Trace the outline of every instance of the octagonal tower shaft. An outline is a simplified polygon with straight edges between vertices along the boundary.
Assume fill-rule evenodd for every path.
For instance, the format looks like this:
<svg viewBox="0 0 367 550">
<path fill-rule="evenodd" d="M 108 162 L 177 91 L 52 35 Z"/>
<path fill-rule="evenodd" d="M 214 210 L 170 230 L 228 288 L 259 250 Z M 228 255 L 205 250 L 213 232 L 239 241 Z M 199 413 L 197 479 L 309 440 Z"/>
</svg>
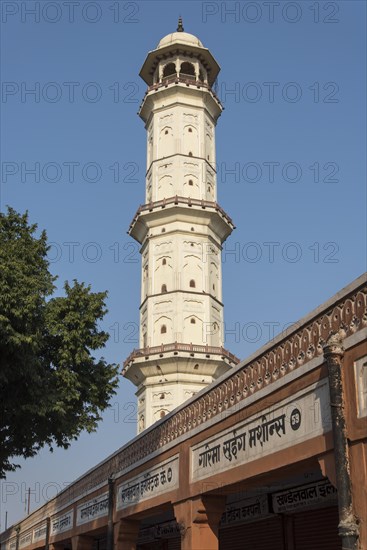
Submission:
<svg viewBox="0 0 367 550">
<path fill-rule="evenodd" d="M 149 53 L 140 74 L 149 86 L 139 111 L 147 131 L 147 163 L 145 204 L 140 206 L 130 226 L 129 234 L 141 244 L 142 268 L 140 319 L 140 348 L 134 351 L 124 363 L 124 375 L 137 386 L 139 431 L 155 422 L 216 378 L 237 362 L 237 358 L 223 348 L 223 316 L 221 254 L 222 244 L 234 227 L 230 218 L 217 203 L 215 148 L 215 125 L 222 111 L 221 105 L 210 86 L 220 69 L 211 54 L 195 36 L 180 31 L 163 38 L 155 51 Z"/>
</svg>

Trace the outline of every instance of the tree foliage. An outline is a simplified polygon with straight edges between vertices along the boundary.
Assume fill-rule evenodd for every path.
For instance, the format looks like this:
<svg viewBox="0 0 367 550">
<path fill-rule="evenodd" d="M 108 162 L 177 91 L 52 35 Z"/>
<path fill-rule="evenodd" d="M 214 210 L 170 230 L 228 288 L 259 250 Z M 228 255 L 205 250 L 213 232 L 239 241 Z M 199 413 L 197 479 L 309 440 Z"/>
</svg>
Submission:
<svg viewBox="0 0 367 550">
<path fill-rule="evenodd" d="M 93 432 L 117 386 L 117 366 L 95 358 L 93 352 L 104 347 L 109 335 L 98 328 L 98 321 L 102 320 L 107 311 L 105 307 L 106 292 L 92 293 L 90 287 L 74 280 L 71 286 L 67 281 L 64 286 L 65 297 L 52 297 L 56 289 L 54 283 L 56 279 L 50 272 L 47 257 L 48 245 L 45 231 L 36 237 L 37 225 L 29 225 L 28 213 L 22 215 L 10 208 L 6 214 L 0 214 L 0 477 L 4 477 L 5 473 L 17 468 L 12 459 L 17 456 L 28 457 L 34 456 L 44 445 L 66 447 L 83 431 Z"/>
</svg>

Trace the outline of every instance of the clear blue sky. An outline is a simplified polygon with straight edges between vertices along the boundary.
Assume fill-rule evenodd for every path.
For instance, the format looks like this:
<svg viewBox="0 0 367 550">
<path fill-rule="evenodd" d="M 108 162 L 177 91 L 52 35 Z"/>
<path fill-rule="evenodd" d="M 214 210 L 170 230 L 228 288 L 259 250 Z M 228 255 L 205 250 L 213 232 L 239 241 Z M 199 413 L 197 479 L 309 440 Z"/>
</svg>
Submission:
<svg viewBox="0 0 367 550">
<path fill-rule="evenodd" d="M 73 9 L 69 2 L 1 1 L 2 23 L 1 211 L 9 205 L 22 212 L 28 208 L 31 221 L 46 229 L 53 246 L 50 253 L 52 271 L 59 276 L 60 293 L 64 279 L 90 282 L 94 290 L 109 290 L 108 314 L 103 325 L 112 335 L 103 355 L 110 361 L 121 363 L 137 344 L 138 309 L 140 296 L 140 259 L 137 245 L 125 234 L 137 206 L 144 201 L 146 136 L 143 124 L 136 115 L 146 85 L 137 76 L 148 51 L 155 48 L 160 38 L 176 29 L 178 14 L 182 14 L 185 30 L 198 36 L 222 66 L 217 90 L 226 108 L 217 125 L 218 199 L 238 227 L 224 248 L 223 259 L 226 347 L 244 359 L 289 323 L 296 321 L 366 270 L 365 227 L 365 5 L 364 1 L 307 2 L 275 2 L 272 9 L 264 2 L 127 2 L 108 0 L 93 2 L 82 0 Z M 44 452 L 25 463 L 1 485 L 1 530 L 8 510 L 8 525 L 24 516 L 24 495 L 29 486 L 32 491 L 31 510 L 134 436 L 135 395 L 131 383 L 122 379 L 119 390 L 96 435 L 83 435 L 68 451 Z M 33 167 L 37 175 L 26 172 Z M 37 95 L 26 93 L 33 88 Z"/>
</svg>

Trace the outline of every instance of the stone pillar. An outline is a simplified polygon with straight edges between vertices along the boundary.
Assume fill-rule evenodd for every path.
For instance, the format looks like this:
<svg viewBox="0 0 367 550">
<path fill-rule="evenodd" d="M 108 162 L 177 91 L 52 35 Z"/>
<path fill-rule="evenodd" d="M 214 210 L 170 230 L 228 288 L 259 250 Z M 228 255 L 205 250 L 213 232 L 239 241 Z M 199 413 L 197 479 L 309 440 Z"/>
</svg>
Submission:
<svg viewBox="0 0 367 550">
<path fill-rule="evenodd" d="M 324 347 L 324 355 L 328 368 L 329 387 L 335 462 L 336 483 L 338 494 L 339 522 L 339 535 L 341 538 L 343 550 L 358 550 L 358 525 L 355 518 L 353 508 L 350 471 L 349 449 L 346 424 L 344 410 L 345 405 L 344 400 L 342 368 L 343 363 L 344 349 L 342 344 L 342 340 L 339 334 L 332 334 L 327 341 Z"/>
<path fill-rule="evenodd" d="M 46 519 L 46 531 L 45 546 L 45 550 L 50 550 L 50 542 L 49 544 L 50 538 L 50 528 L 51 520 L 49 516 Z"/>
<path fill-rule="evenodd" d="M 219 546 L 218 537 L 218 530 L 220 521 L 225 508 L 226 500 L 226 496 L 202 496 L 188 500 L 173 505 L 177 523 L 180 525 L 181 533 L 181 550 L 197 550 L 201 549 L 210 550 L 218 550 Z"/>
<path fill-rule="evenodd" d="M 180 72 L 181 62 L 180 58 L 177 58 L 175 64 L 176 72 L 176 76 L 178 79 Z"/>
<path fill-rule="evenodd" d="M 82 535 L 77 535 L 79 536 L 75 536 L 71 537 L 71 542 L 72 550 L 90 550 L 92 549 L 94 540 L 93 537 L 86 536 Z"/>
<path fill-rule="evenodd" d="M 140 521 L 135 520 L 121 519 L 114 527 L 114 536 L 115 550 L 136 550 L 137 541 L 139 532 Z"/>
</svg>

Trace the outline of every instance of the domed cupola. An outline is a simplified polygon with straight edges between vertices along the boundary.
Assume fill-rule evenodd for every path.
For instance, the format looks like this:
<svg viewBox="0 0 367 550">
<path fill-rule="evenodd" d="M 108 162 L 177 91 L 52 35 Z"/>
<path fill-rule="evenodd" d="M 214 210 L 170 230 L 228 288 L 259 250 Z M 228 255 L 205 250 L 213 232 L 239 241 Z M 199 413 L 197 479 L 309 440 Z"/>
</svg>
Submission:
<svg viewBox="0 0 367 550">
<path fill-rule="evenodd" d="M 201 48 L 205 48 L 202 43 L 196 36 L 185 32 L 183 26 L 182 19 L 183 18 L 179 17 L 177 31 L 168 35 L 161 39 L 158 44 L 157 49 L 161 48 L 167 45 L 170 45 L 174 43 L 187 44 L 193 45 Z"/>
<path fill-rule="evenodd" d="M 148 53 L 148 55 L 140 72 L 140 77 L 150 86 L 160 84 L 166 79 L 174 77 L 204 84 L 209 87 L 212 86 L 220 70 L 220 67 L 208 49 L 204 47 L 201 41 L 195 36 L 184 31 L 182 20 L 180 17 L 176 32 L 171 33 L 162 38 L 158 44 L 156 49 Z"/>
</svg>

